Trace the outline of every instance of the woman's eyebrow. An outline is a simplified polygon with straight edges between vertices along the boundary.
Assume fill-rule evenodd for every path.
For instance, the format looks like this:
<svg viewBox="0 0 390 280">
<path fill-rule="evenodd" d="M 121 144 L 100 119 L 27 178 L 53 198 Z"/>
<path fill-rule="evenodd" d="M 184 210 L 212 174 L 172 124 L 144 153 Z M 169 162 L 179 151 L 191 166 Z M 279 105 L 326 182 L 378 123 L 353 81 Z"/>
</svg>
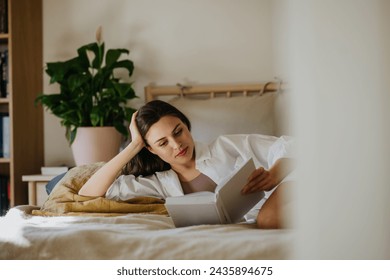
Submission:
<svg viewBox="0 0 390 280">
<path fill-rule="evenodd" d="M 180 125 L 180 123 L 178 123 L 174 128 L 172 131 L 172 134 Z M 155 141 L 154 143 L 156 143 L 160 141 L 165 139 L 166 137 L 165 136 Z"/>
<path fill-rule="evenodd" d="M 180 125 L 180 122 L 179 125 L 178 123 L 172 131 L 172 133 L 174 133 Z"/>
</svg>

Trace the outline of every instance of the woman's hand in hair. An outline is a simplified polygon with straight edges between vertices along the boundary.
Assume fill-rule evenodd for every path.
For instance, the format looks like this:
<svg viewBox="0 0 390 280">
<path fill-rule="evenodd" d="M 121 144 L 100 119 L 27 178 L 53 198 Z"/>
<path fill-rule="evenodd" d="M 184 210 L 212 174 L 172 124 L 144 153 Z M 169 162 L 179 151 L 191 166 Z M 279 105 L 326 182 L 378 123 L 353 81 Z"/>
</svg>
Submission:
<svg viewBox="0 0 390 280">
<path fill-rule="evenodd" d="M 131 122 L 129 126 L 129 128 L 131 136 L 131 141 L 133 144 L 137 144 L 142 146 L 143 148 L 145 145 L 144 141 L 141 135 L 136 122 L 136 119 L 138 112 L 137 110 L 132 116 Z"/>
</svg>

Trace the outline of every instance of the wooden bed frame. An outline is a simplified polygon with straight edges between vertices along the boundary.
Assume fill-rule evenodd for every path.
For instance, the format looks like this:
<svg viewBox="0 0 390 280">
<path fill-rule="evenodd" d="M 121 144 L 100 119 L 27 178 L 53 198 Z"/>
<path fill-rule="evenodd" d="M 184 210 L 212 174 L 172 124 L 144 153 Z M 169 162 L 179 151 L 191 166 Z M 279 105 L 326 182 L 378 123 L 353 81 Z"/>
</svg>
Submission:
<svg viewBox="0 0 390 280">
<path fill-rule="evenodd" d="M 265 82 L 267 83 L 245 84 L 237 84 L 203 85 L 183 85 L 179 83 L 174 86 L 158 86 L 151 84 L 144 88 L 145 94 L 145 101 L 148 102 L 157 98 L 157 97 L 170 96 L 205 96 L 210 98 L 214 98 L 218 96 L 232 97 L 238 95 L 249 96 L 257 94 L 261 95 L 267 92 L 274 92 L 279 91 L 282 87 L 281 82 Z"/>
</svg>

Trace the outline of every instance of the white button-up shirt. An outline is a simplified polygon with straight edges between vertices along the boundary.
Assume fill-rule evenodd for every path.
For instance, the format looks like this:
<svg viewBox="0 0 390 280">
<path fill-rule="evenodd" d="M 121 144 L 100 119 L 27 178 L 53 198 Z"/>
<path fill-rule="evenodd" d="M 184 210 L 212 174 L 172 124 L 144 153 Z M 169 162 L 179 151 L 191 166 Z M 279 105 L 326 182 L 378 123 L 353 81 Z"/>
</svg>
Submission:
<svg viewBox="0 0 390 280">
<path fill-rule="evenodd" d="M 256 134 L 239 134 L 235 135 L 227 135 L 218 137 L 215 141 L 208 145 L 206 144 L 195 142 L 195 153 L 196 169 L 210 178 L 218 185 L 225 177 L 230 175 L 234 170 L 238 168 L 249 158 L 253 158 L 256 168 L 263 167 L 268 170 L 279 158 L 292 156 L 291 146 L 292 142 L 291 138 L 285 136 L 279 137 Z M 176 173 L 172 169 L 170 170 L 156 173 L 145 177 L 141 176 L 137 177 L 133 175 L 122 175 L 117 178 L 106 192 L 106 198 L 116 200 L 124 201 L 139 196 L 150 196 L 164 199 L 170 196 L 179 196 L 184 195 L 179 179 Z"/>
</svg>

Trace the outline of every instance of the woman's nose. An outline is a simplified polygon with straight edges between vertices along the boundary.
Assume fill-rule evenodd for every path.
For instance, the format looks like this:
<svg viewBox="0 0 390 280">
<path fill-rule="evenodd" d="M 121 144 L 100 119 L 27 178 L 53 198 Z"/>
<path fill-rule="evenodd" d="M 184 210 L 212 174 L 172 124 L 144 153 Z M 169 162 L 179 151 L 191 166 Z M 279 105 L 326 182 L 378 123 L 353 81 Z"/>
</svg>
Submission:
<svg viewBox="0 0 390 280">
<path fill-rule="evenodd" d="M 176 149 L 180 149 L 182 147 L 182 143 L 178 141 L 174 141 L 173 143 L 173 147 Z"/>
</svg>

